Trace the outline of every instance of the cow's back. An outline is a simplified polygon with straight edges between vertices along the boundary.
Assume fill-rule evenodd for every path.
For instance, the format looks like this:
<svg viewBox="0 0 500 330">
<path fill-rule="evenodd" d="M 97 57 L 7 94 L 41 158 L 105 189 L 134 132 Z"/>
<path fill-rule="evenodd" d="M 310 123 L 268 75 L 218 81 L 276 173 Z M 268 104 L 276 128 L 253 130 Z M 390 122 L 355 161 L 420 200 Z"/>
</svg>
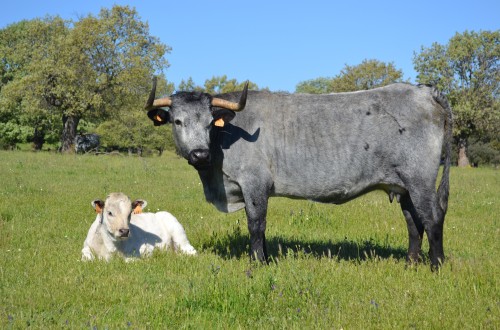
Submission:
<svg viewBox="0 0 500 330">
<path fill-rule="evenodd" d="M 246 132 L 254 140 L 242 138 L 232 142 L 224 149 L 225 171 L 231 174 L 232 160 L 245 163 L 265 164 L 273 181 L 273 194 L 294 197 L 300 197 L 329 202 L 344 202 L 369 189 L 376 189 L 378 185 L 402 186 L 401 177 L 405 173 L 436 173 L 441 151 L 445 113 L 432 97 L 432 90 L 425 86 L 414 86 L 407 84 L 395 84 L 386 87 L 367 91 L 321 95 L 299 94 L 288 95 L 257 92 L 249 94 L 246 110 L 236 116 L 227 136 L 242 134 L 236 131 Z M 248 158 L 241 162 L 242 157 Z"/>
</svg>

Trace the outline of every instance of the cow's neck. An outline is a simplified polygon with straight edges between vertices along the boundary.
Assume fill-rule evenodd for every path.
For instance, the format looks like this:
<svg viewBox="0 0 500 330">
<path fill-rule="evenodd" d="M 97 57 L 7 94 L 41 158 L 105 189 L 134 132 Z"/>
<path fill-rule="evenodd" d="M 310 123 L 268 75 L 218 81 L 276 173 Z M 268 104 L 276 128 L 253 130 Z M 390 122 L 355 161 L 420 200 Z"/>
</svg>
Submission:
<svg viewBox="0 0 500 330">
<path fill-rule="evenodd" d="M 218 167 L 212 167 L 208 170 L 198 171 L 201 180 L 203 185 L 204 192 L 207 202 L 212 203 L 220 212 L 234 212 L 244 207 L 244 205 L 240 186 L 236 181 L 224 172 L 222 166 Z"/>
</svg>

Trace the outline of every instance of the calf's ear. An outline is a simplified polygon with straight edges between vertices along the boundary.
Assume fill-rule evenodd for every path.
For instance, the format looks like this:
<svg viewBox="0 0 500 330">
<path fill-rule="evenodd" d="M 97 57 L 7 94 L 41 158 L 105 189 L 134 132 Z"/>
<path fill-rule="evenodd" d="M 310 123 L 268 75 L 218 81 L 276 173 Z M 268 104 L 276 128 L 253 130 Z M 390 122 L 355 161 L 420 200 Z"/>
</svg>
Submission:
<svg viewBox="0 0 500 330">
<path fill-rule="evenodd" d="M 102 212 L 102 210 L 104 206 L 104 202 L 102 200 L 98 199 L 97 199 L 93 201 L 92 200 L 91 204 L 95 210 L 97 214 L 103 213 Z"/>
<path fill-rule="evenodd" d="M 158 126 L 170 123 L 170 113 L 166 110 L 159 108 L 155 109 L 153 109 L 149 111 L 148 112 L 148 117 L 153 121 L 155 126 Z"/>
<path fill-rule="evenodd" d="M 142 213 L 142 210 L 146 207 L 147 203 L 145 200 L 138 199 L 133 202 L 132 203 L 133 214 L 137 214 Z"/>
</svg>

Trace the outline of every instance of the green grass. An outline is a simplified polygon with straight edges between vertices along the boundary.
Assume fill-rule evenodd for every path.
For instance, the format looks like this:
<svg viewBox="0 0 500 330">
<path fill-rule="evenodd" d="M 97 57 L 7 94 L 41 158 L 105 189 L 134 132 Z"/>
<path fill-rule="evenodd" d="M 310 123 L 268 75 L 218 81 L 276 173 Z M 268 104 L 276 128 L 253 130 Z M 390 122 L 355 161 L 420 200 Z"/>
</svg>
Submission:
<svg viewBox="0 0 500 330">
<path fill-rule="evenodd" d="M 247 254 L 249 241 L 244 210 L 229 215 L 221 213 L 205 201 L 197 173 L 183 161 L 169 152 L 161 157 L 143 158 L 123 156 L 66 156 L 52 153 L 0 152 L 0 328 L 141 329 L 213 329 L 261 328 L 270 329 L 500 329 L 500 172 L 492 169 L 452 169 L 449 211 L 445 223 L 445 249 L 448 259 L 440 273 L 432 273 L 428 264 L 407 268 L 404 263 L 407 244 L 406 226 L 398 204 L 390 204 L 387 196 L 381 193 L 372 193 L 344 205 L 336 206 L 280 198 L 270 199 L 267 236 L 273 261 L 268 267 L 250 263 Z M 81 248 L 88 229 L 95 217 L 90 201 L 114 191 L 123 191 L 133 198 L 146 198 L 149 211 L 168 210 L 182 222 L 191 242 L 199 252 L 197 257 L 180 256 L 170 252 L 156 254 L 151 258 L 128 264 L 117 258 L 109 262 L 79 262 Z"/>
</svg>

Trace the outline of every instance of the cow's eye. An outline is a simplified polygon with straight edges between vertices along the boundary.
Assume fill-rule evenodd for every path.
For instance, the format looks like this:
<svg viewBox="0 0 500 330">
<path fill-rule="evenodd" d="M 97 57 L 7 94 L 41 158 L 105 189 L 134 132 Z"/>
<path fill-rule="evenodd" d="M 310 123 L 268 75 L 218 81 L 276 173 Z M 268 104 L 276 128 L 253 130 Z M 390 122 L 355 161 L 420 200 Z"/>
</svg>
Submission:
<svg viewBox="0 0 500 330">
<path fill-rule="evenodd" d="M 107 214 L 109 216 L 113 216 L 113 213 L 110 211 L 108 211 Z"/>
<path fill-rule="evenodd" d="M 174 121 L 175 125 L 179 126 L 183 125 L 182 124 L 181 120 L 177 119 Z"/>
</svg>

